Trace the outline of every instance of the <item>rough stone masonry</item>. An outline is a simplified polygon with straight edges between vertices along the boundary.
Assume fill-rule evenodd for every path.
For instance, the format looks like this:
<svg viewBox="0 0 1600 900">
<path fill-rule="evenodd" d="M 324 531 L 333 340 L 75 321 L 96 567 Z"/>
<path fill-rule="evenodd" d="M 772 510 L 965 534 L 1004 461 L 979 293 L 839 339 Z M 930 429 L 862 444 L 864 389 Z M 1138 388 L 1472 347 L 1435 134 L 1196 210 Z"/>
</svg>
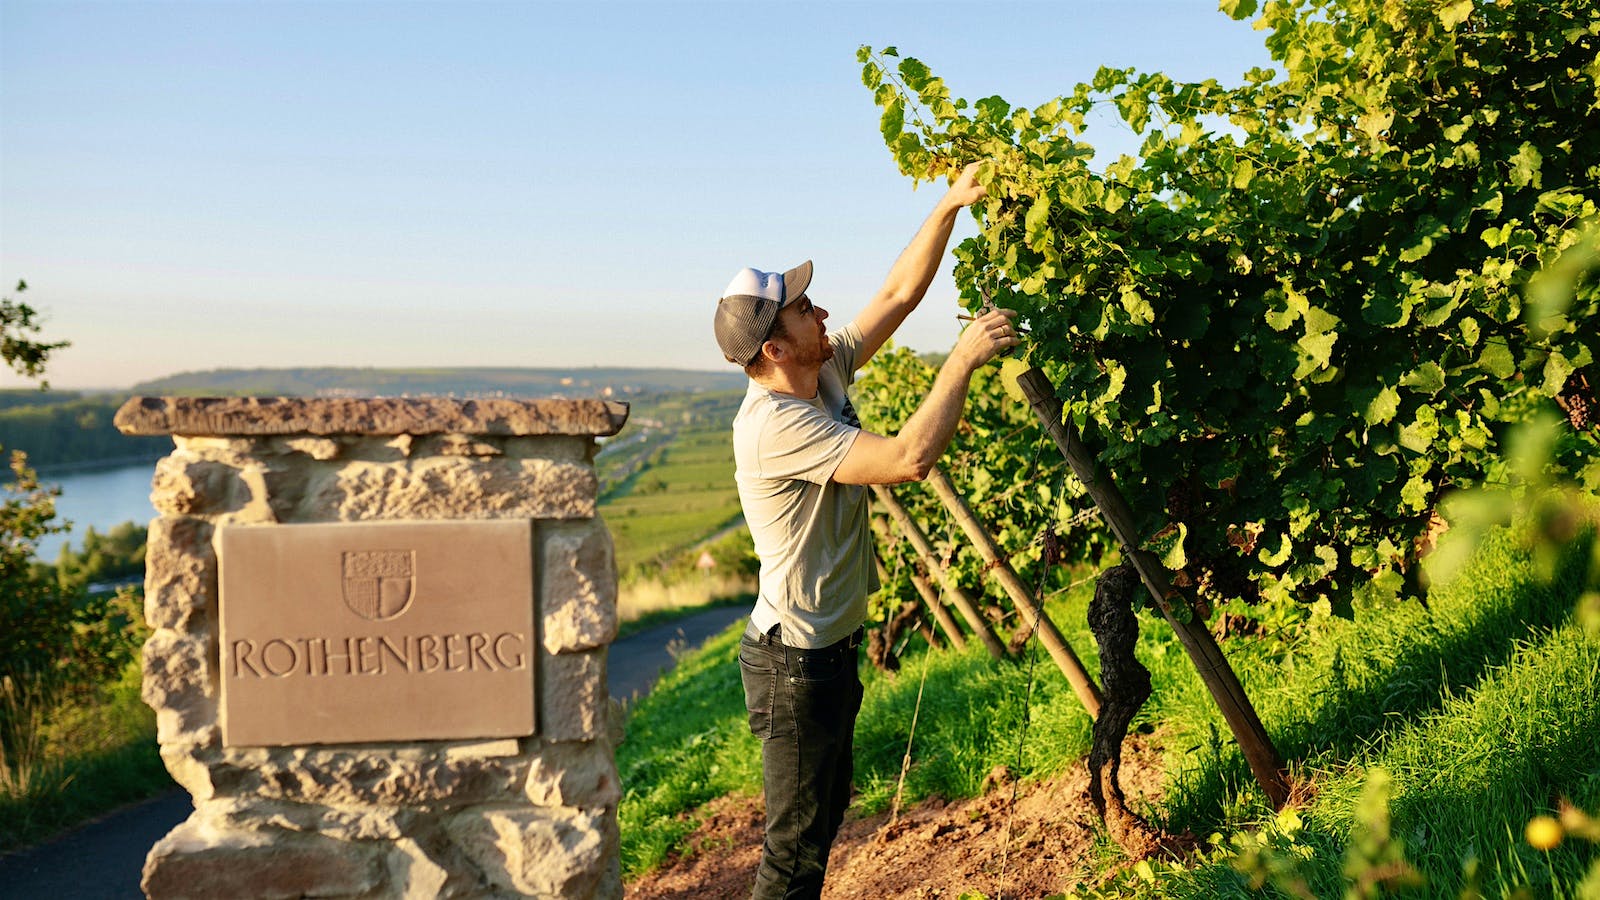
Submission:
<svg viewBox="0 0 1600 900">
<path fill-rule="evenodd" d="M 605 685 L 606 649 L 616 632 L 616 576 L 610 537 L 596 513 L 595 438 L 616 433 L 627 419 L 627 405 L 603 401 L 390 399 L 133 398 L 116 415 L 124 433 L 173 435 L 176 449 L 156 466 L 147 556 L 146 616 L 154 631 L 144 649 L 144 700 L 156 710 L 161 754 L 172 776 L 194 796 L 195 812 L 149 851 L 141 885 L 152 898 L 425 897 L 621 897 L 616 809 L 621 791 L 612 753 L 621 731 Z M 232 526 L 494 519 L 531 521 L 534 635 L 525 672 L 535 681 L 535 733 L 501 738 L 271 746 L 225 746 L 220 719 L 219 531 Z M 390 560 L 378 575 L 409 578 L 408 562 Z M 521 645 L 503 643 L 501 660 Z"/>
</svg>

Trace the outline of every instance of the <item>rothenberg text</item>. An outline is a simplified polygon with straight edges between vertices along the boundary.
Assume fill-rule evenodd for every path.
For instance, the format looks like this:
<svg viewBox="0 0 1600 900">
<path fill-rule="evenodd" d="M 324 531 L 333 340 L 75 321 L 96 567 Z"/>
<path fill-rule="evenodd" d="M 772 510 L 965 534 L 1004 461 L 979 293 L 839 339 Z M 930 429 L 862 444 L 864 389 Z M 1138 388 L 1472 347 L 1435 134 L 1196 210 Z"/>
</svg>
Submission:
<svg viewBox="0 0 1600 900">
<path fill-rule="evenodd" d="M 495 635 L 480 632 L 392 636 L 364 636 L 333 638 L 274 638 L 263 640 L 232 640 L 229 648 L 230 678 L 249 678 L 307 676 L 381 675 L 397 672 L 421 674 L 522 670 L 527 666 L 524 634 L 508 632 Z"/>
</svg>

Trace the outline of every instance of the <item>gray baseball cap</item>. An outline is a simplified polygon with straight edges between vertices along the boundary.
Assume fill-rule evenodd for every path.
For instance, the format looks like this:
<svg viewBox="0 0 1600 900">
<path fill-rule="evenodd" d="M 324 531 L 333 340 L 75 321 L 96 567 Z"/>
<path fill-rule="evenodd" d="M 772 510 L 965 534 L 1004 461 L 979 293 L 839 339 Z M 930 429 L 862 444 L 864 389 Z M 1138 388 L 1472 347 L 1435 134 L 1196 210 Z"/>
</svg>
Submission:
<svg viewBox="0 0 1600 900">
<path fill-rule="evenodd" d="M 766 272 L 746 267 L 734 276 L 719 301 L 715 319 L 715 333 L 718 344 L 727 360 L 744 367 L 755 360 L 772 331 L 780 310 L 804 294 L 812 277 L 813 263 L 808 260 L 784 273 Z"/>
</svg>

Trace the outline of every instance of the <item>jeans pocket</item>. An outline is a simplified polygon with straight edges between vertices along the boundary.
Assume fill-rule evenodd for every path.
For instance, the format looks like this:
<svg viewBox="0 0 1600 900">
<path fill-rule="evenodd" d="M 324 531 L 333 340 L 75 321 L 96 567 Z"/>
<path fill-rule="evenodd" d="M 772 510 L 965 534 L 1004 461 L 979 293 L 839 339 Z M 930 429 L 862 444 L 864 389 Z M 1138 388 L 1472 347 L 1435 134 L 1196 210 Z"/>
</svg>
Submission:
<svg viewBox="0 0 1600 900">
<path fill-rule="evenodd" d="M 773 736 L 773 709 L 777 687 L 778 671 L 774 668 L 751 662 L 741 652 L 739 660 L 749 726 L 752 734 L 765 741 Z"/>
<path fill-rule="evenodd" d="M 815 685 L 831 682 L 841 677 L 847 671 L 846 658 L 854 664 L 854 657 L 837 651 L 815 652 L 802 652 L 795 653 L 790 672 L 790 681 L 797 684 Z"/>
</svg>

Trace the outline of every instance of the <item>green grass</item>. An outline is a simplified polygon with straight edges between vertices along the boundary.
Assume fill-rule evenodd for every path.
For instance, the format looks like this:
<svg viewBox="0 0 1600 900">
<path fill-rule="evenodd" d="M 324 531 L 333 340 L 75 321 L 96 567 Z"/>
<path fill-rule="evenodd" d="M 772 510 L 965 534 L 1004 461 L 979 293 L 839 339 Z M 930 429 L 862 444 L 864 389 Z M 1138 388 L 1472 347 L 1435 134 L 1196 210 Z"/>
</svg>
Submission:
<svg viewBox="0 0 1600 900">
<path fill-rule="evenodd" d="M 626 739 L 618 749 L 617 765 L 625 788 L 618 815 L 622 836 L 622 864 L 625 875 L 637 875 L 656 867 L 696 825 L 694 817 L 684 814 L 723 794 L 760 790 L 759 744 L 745 726 L 742 689 L 736 659 L 742 623 L 737 623 L 684 658 L 629 710 Z"/>
<path fill-rule="evenodd" d="M 649 563 L 668 564 L 672 556 L 687 549 L 701 538 L 733 522 L 739 514 L 737 496 L 676 496 L 659 498 L 661 502 L 620 503 L 611 510 L 602 510 L 602 515 L 613 536 L 619 572 L 630 572 Z"/>
<path fill-rule="evenodd" d="M 1310 763 L 1343 759 L 1381 745 L 1409 722 L 1439 708 L 1514 656 L 1519 638 L 1536 638 L 1571 618 L 1582 573 L 1579 559 L 1570 559 L 1561 578 L 1548 587 L 1538 584 L 1526 555 L 1515 549 L 1510 535 L 1497 532 L 1478 553 L 1471 568 L 1452 589 L 1433 592 L 1427 608 L 1415 602 L 1358 611 L 1355 622 L 1328 617 L 1313 619 L 1304 635 L 1293 641 L 1271 639 L 1228 642 L 1226 651 L 1282 756 Z M 1159 629 L 1144 629 L 1139 652 L 1161 687 L 1141 715 L 1182 725 L 1179 736 L 1199 751 L 1213 725 L 1221 729 L 1222 720 L 1186 659 Z M 1242 759 L 1235 751 L 1207 769 L 1205 782 L 1183 783 L 1168 805 L 1171 825 L 1198 831 L 1210 827 L 1240 802 L 1265 803 L 1259 795 L 1252 795 Z"/>
<path fill-rule="evenodd" d="M 613 535 L 619 570 L 626 575 L 654 563 L 659 568 L 701 539 L 736 520 L 740 514 L 732 454 L 731 421 L 742 394 L 727 393 L 662 399 L 649 409 L 647 418 L 669 424 L 673 431 L 670 440 L 650 439 L 644 445 L 619 449 L 616 454 L 624 460 L 644 451 L 644 462 L 607 490 L 599 511 Z M 604 454 L 599 461 L 603 471 L 608 464 Z"/>
<path fill-rule="evenodd" d="M 1372 769 L 1393 776 L 1392 829 L 1427 884 L 1422 896 L 1457 896 L 1471 884 L 1492 897 L 1526 886 L 1538 896 L 1572 896 L 1597 853 L 1594 845 L 1571 841 L 1549 854 L 1536 851 L 1521 839 L 1529 818 L 1552 810 L 1563 795 L 1592 812 L 1600 809 L 1600 644 L 1571 621 L 1584 569 L 1582 556 L 1570 553 L 1549 586 L 1541 584 L 1528 557 L 1505 531 L 1492 535 L 1459 582 L 1432 595 L 1428 611 L 1414 603 L 1361 612 L 1355 622 L 1322 621 L 1288 654 L 1276 652 L 1272 641 L 1230 645 L 1230 656 L 1281 752 L 1316 789 L 1298 839 L 1315 851 L 1302 873 L 1318 897 L 1343 893 L 1343 856 L 1357 821 L 1358 799 Z M 1169 766 L 1173 786 L 1160 814 L 1169 828 L 1227 832 L 1273 820 L 1233 744 L 1211 737 L 1222 726 L 1191 673 L 1176 665 L 1156 676 L 1159 693 L 1145 712 L 1178 725 Z M 1172 896 L 1246 895 L 1244 881 L 1220 858 L 1173 879 Z"/>
<path fill-rule="evenodd" d="M 1294 776 L 1312 787 L 1301 827 L 1285 838 L 1308 857 L 1296 869 L 1318 896 L 1341 896 L 1345 850 L 1365 826 L 1358 799 L 1371 771 L 1382 769 L 1393 777 L 1392 833 L 1427 883 L 1414 896 L 1457 896 L 1473 885 L 1487 897 L 1511 896 L 1519 887 L 1539 896 L 1574 897 L 1597 848 L 1572 840 L 1546 855 L 1522 841 L 1523 826 L 1564 798 L 1600 813 L 1600 643 L 1571 623 L 1586 560 L 1571 552 L 1547 585 L 1509 533 L 1499 532 L 1486 541 L 1461 579 L 1433 593 L 1427 609 L 1414 602 L 1361 610 L 1354 621 L 1315 616 L 1275 636 L 1227 641 L 1224 648 Z M 631 877 L 651 869 L 695 827 L 697 806 L 723 793 L 759 793 L 758 745 L 745 729 L 734 627 L 692 656 L 630 713 L 629 740 L 620 750 L 624 871 Z M 891 802 L 922 668 L 928 666 L 907 795 L 974 796 L 994 764 L 1015 766 L 1027 661 L 993 663 L 975 643 L 966 653 L 908 653 L 898 677 L 865 671 L 866 694 L 856 736 L 858 805 L 869 813 Z M 1139 657 L 1152 671 L 1155 693 L 1133 725 L 1157 733 L 1167 750 L 1168 791 L 1152 818 L 1167 829 L 1219 835 L 1223 844 L 1256 829 L 1275 832 L 1274 818 L 1214 706 L 1170 628 L 1142 612 Z M 1090 723 L 1046 655 L 1039 651 L 1021 775 L 1038 778 L 1065 769 L 1087 753 Z M 1206 897 L 1251 895 L 1227 852 L 1202 854 L 1152 883 L 1130 876 L 1106 889 L 1116 895 Z M 1088 585 L 1053 601 L 1049 611 L 1092 673 L 1098 670 L 1094 644 L 1082 625 Z M 1114 847 L 1106 847 L 1107 866 L 1121 859 Z"/>
<path fill-rule="evenodd" d="M 174 786 L 156 750 L 154 713 L 139 699 L 140 665 L 134 660 L 115 683 L 102 687 L 95 699 L 65 704 L 45 704 L 34 709 L 42 720 L 33 748 L 0 761 L 0 852 L 23 847 L 115 807 L 151 796 Z M 17 713 L 15 700 L 9 712 Z"/>
<path fill-rule="evenodd" d="M 1057 772 L 1088 752 L 1092 722 L 1043 648 L 1035 646 L 1030 680 L 1028 652 L 1016 659 L 997 664 L 974 639 L 963 653 L 918 651 L 905 657 L 900 673 L 890 676 L 868 667 L 862 672 L 866 693 L 856 735 L 858 804 L 864 813 L 888 809 L 896 789 L 924 668 L 926 679 L 912 747 L 912 763 L 906 777 L 906 799 L 913 801 L 934 795 L 955 798 L 978 795 L 989 772 L 1002 763 L 1024 778 Z M 1092 636 L 1082 623 L 1093 586 L 1085 585 L 1045 609 L 1092 673 L 1099 669 Z M 1017 753 L 1026 705 L 1028 718 L 1020 766 Z"/>
<path fill-rule="evenodd" d="M 639 473 L 660 449 L 670 444 L 675 435 L 672 430 L 652 429 L 637 439 L 624 439 L 620 443 L 604 445 L 595 460 L 596 471 L 601 485 L 599 501 L 604 504 L 631 491 Z"/>
</svg>

